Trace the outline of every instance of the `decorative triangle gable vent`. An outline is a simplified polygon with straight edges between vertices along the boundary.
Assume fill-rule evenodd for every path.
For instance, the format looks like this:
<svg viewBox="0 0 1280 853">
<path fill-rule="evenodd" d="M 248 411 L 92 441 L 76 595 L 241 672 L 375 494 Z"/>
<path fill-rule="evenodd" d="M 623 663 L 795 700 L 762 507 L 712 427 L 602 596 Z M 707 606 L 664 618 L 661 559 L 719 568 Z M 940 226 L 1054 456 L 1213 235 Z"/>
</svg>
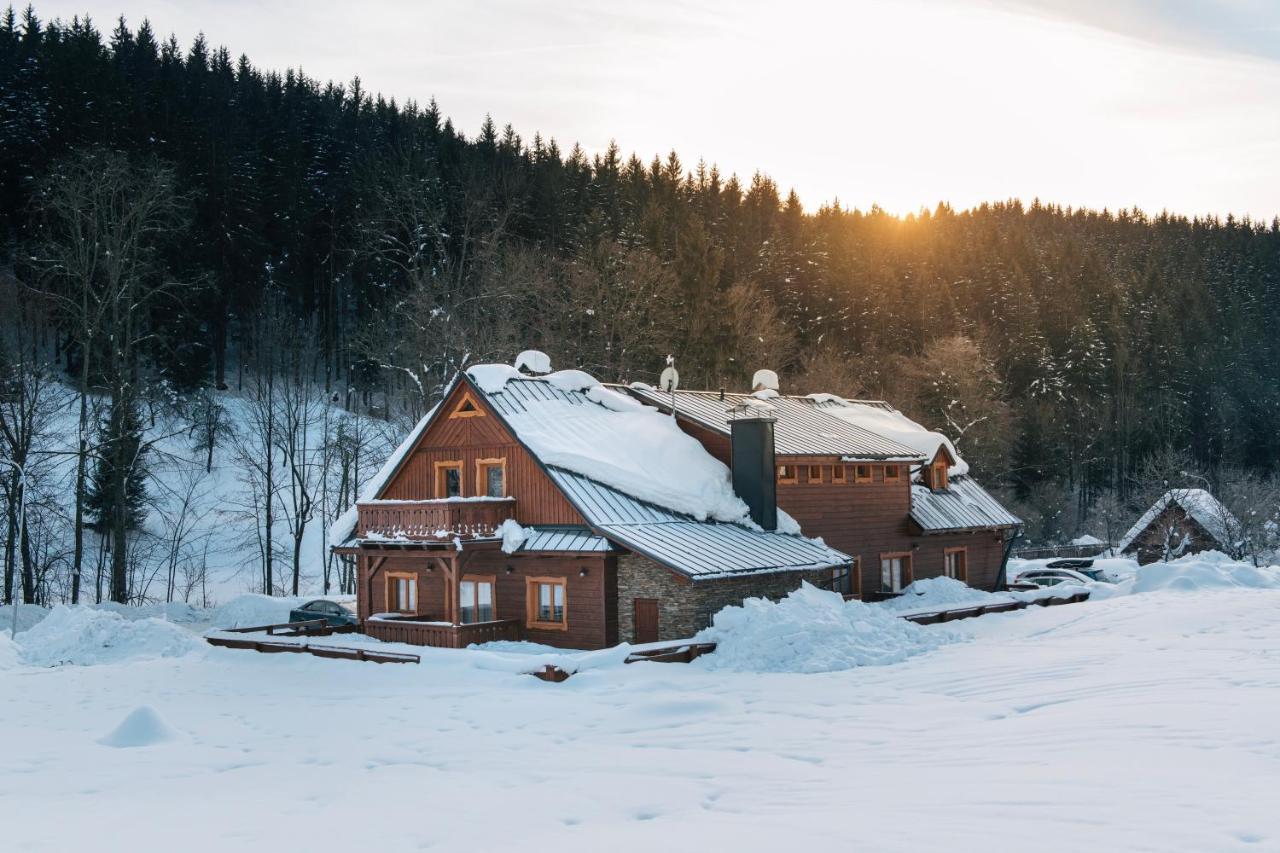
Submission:
<svg viewBox="0 0 1280 853">
<path fill-rule="evenodd" d="M 467 417 L 484 416 L 484 411 L 480 408 L 475 399 L 470 392 L 466 392 L 457 405 L 450 414 L 448 418 L 460 418 Z"/>
</svg>

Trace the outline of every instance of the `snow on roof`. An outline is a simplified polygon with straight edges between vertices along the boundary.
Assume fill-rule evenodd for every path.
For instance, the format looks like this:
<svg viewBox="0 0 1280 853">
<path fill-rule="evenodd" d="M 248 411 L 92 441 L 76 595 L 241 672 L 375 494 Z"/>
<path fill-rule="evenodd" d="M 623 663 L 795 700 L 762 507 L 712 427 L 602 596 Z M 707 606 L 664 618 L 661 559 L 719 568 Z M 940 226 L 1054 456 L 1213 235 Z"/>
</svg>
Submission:
<svg viewBox="0 0 1280 853">
<path fill-rule="evenodd" d="M 402 442 L 388 458 L 380 470 L 366 484 L 356 501 L 332 523 L 329 529 L 329 543 L 336 545 L 344 542 L 354 535 L 358 522 L 358 511 L 356 503 L 371 501 L 375 500 L 387 482 L 421 436 L 438 408 L 438 403 L 420 419 Z"/>
<path fill-rule="evenodd" d="M 930 460 L 937 454 L 939 447 L 945 447 L 956 462 L 949 470 L 950 476 L 962 476 L 968 474 L 969 466 L 959 455 L 950 439 L 940 433 L 927 429 L 886 403 L 847 400 L 831 394 L 814 394 L 809 396 L 822 411 L 867 430 L 913 448 Z"/>
<path fill-rule="evenodd" d="M 1156 501 L 1139 519 L 1120 540 L 1116 550 L 1123 553 L 1165 509 L 1172 505 L 1179 506 L 1200 525 L 1221 545 L 1230 546 L 1230 529 L 1236 527 L 1238 523 L 1233 515 L 1207 490 L 1196 488 L 1169 490 Z"/>
<path fill-rule="evenodd" d="M 534 374 L 546 374 L 552 371 L 550 359 L 545 353 L 537 350 L 525 350 L 517 355 L 514 364 L 515 368 Z"/>
<path fill-rule="evenodd" d="M 594 479 L 628 495 L 698 519 L 742 523 L 749 511 L 733 491 L 729 468 L 709 454 L 697 440 L 683 432 L 672 419 L 647 406 L 604 387 L 583 371 L 560 371 L 538 379 L 505 373 L 502 365 L 480 365 L 466 371 L 520 439 L 544 464 L 561 467 Z M 499 387 L 497 378 L 506 375 Z"/>
<path fill-rule="evenodd" d="M 949 531 L 1010 527 L 1020 524 L 1021 520 L 1006 509 L 978 483 L 968 476 L 951 477 L 948 490 L 935 491 L 921 485 L 913 485 L 910 517 L 926 533 Z"/>
</svg>

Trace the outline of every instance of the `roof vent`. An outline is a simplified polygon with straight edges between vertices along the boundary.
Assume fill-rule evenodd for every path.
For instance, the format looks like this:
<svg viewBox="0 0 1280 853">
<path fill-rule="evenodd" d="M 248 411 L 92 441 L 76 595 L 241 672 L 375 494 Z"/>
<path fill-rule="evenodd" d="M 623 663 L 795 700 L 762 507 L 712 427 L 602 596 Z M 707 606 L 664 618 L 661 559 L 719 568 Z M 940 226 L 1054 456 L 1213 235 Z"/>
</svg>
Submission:
<svg viewBox="0 0 1280 853">
<path fill-rule="evenodd" d="M 514 365 L 517 369 L 526 373 L 538 375 L 550 373 L 552 369 L 549 356 L 539 350 L 524 350 L 516 358 Z"/>
<path fill-rule="evenodd" d="M 769 369 L 762 369 L 756 371 L 752 379 L 752 392 L 768 391 L 779 392 L 779 380 L 776 372 Z"/>
</svg>

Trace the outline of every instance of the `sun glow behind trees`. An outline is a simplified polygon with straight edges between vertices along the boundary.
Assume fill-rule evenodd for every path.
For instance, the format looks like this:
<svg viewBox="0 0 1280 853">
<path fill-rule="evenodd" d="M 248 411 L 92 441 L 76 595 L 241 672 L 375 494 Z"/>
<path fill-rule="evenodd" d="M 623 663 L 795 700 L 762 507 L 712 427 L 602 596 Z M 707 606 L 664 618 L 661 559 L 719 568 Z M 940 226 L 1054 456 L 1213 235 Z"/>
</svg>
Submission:
<svg viewBox="0 0 1280 853">
<path fill-rule="evenodd" d="M 307 15 L 245 3 L 190 2 L 176 6 L 145 0 L 43 4 L 45 16 L 90 13 L 107 29 L 121 11 L 136 25 L 147 15 L 160 33 L 175 31 L 184 45 L 202 29 L 212 43 L 234 45 L 264 67 L 302 66 L 312 76 L 346 81 L 359 74 L 366 90 L 423 103 L 434 94 L 459 127 L 473 133 L 487 112 L 530 137 L 535 129 L 568 147 L 577 140 L 592 154 L 617 138 L 621 149 L 647 155 L 676 149 L 689 167 L 700 156 L 744 177 L 759 169 L 797 190 L 809 208 L 838 197 L 845 205 L 907 213 L 943 200 L 959 208 L 995 199 L 1037 197 L 1063 204 L 1273 217 L 1279 212 L 1280 62 L 1144 41 L 982 0 L 929 0 L 767 3 L 714 0 L 694 8 L 668 0 L 612 8 L 581 0 L 547 6 L 514 2 L 409 4 L 382 0 L 354 9 L 335 0 L 308 4 Z"/>
</svg>

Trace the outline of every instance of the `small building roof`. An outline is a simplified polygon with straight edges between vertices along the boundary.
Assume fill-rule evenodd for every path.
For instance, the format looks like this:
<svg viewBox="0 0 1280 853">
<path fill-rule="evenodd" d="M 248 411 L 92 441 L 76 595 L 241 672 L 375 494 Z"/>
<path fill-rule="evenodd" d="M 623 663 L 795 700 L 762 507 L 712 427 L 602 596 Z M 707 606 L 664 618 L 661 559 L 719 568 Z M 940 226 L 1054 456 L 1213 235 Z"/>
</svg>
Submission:
<svg viewBox="0 0 1280 853">
<path fill-rule="evenodd" d="M 1169 490 L 1158 499 L 1138 520 L 1121 539 L 1117 546 L 1118 552 L 1124 552 L 1136 541 L 1163 512 L 1171 506 L 1179 507 L 1196 522 L 1219 544 L 1228 548 L 1232 546 L 1230 530 L 1238 526 L 1238 522 L 1230 511 L 1207 490 L 1195 488 Z"/>
</svg>

